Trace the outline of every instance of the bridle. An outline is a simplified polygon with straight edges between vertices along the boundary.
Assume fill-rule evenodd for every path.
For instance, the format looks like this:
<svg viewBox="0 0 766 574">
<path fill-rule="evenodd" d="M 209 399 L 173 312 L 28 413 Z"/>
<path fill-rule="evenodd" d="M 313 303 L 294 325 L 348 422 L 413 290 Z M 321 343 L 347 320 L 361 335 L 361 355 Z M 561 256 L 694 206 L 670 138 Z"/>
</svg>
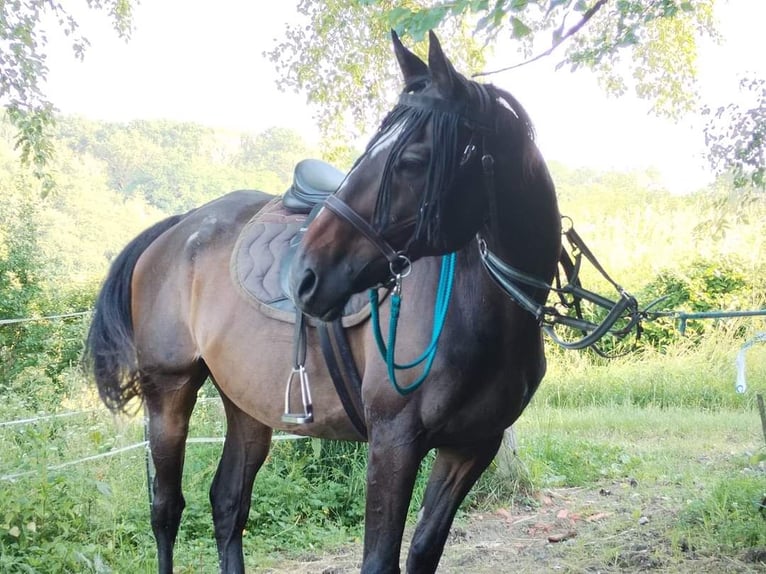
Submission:
<svg viewBox="0 0 766 574">
<path fill-rule="evenodd" d="M 566 276 L 567 284 L 554 286 L 514 268 L 488 249 L 486 240 L 480 233 L 476 234 L 480 257 L 485 269 L 497 286 L 523 309 L 533 315 L 539 324 L 557 344 L 569 349 L 592 347 L 599 351 L 595 345 L 608 333 L 620 338 L 635 329 L 641 334 L 641 320 L 645 314 L 639 311 L 636 300 L 608 276 L 579 236 L 571 229 L 565 233 L 576 254 L 574 264 L 563 248 L 558 261 Z M 468 127 L 470 134 L 457 169 L 466 169 L 477 155 L 481 152 L 481 166 L 487 203 L 487 228 L 498 229 L 494 166 L 495 161 L 487 146 L 488 137 L 495 133 L 494 120 L 494 102 L 487 88 L 475 82 L 466 85 L 473 90 L 479 105 L 470 108 L 467 102 L 453 102 L 410 92 L 401 94 L 398 104 L 444 114 L 457 114 L 463 126 Z M 349 224 L 366 238 L 388 261 L 395 294 L 401 291 L 401 279 L 410 273 L 411 262 L 406 249 L 396 250 L 383 235 L 344 201 L 333 194 L 328 197 L 324 204 L 327 209 Z M 586 257 L 615 288 L 619 295 L 617 302 L 582 288 L 578 275 L 582 254 Z M 528 293 L 540 290 L 557 293 L 565 306 L 576 309 L 576 317 L 571 317 L 539 302 Z M 590 322 L 582 317 L 579 303 L 584 300 L 608 310 L 607 316 L 598 324 Z M 583 337 L 576 341 L 565 341 L 557 336 L 553 329 L 559 323 L 583 332 Z M 627 319 L 627 324 L 621 328 L 615 328 L 615 324 L 622 319 Z M 572 302 L 564 301 L 563 296 L 571 296 Z M 411 220 L 397 226 L 412 224 Z"/>
<path fill-rule="evenodd" d="M 469 106 L 469 102 L 445 100 L 407 91 L 401 94 L 398 101 L 399 105 L 427 110 L 437 114 L 456 114 L 463 125 L 469 127 L 470 135 L 458 166 L 458 170 L 466 169 L 481 147 L 482 153 L 482 163 L 486 184 L 493 187 L 493 182 L 487 179 L 487 168 L 493 174 L 492 167 L 494 160 L 486 151 L 486 136 L 495 133 L 493 113 L 493 100 L 486 87 L 472 81 L 467 86 L 471 86 L 478 99 L 478 105 Z M 373 245 L 388 261 L 392 279 L 399 278 L 410 271 L 411 261 L 406 248 L 399 250 L 395 249 L 384 236 L 383 232 L 376 229 L 343 200 L 333 193 L 325 201 L 324 206 L 331 212 L 350 225 Z M 494 203 L 493 191 L 491 187 L 486 190 L 488 195 L 488 204 L 491 208 Z M 412 224 L 413 220 L 409 220 L 396 227 Z M 491 218 L 495 216 L 490 207 Z M 393 229 L 387 229 L 389 235 Z"/>
</svg>

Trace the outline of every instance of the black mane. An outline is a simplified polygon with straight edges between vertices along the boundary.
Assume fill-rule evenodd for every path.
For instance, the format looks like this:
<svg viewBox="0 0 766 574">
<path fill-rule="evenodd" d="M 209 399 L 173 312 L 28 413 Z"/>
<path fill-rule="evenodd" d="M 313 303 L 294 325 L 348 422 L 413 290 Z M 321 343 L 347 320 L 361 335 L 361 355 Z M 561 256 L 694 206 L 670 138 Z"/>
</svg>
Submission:
<svg viewBox="0 0 766 574">
<path fill-rule="evenodd" d="M 413 241 L 423 240 L 430 244 L 437 242 L 441 232 L 441 217 L 442 203 L 457 175 L 463 151 L 458 140 L 460 128 L 465 125 L 478 131 L 510 134 L 523 157 L 527 156 L 526 150 L 534 140 L 534 129 L 527 113 L 518 101 L 511 94 L 494 86 L 463 79 L 467 93 L 480 94 L 482 90 L 489 96 L 488 109 L 483 108 L 475 96 L 463 105 L 445 106 L 414 105 L 399 102 L 384 119 L 375 135 L 368 144 L 362 158 L 394 130 L 400 131 L 387 158 L 373 216 L 372 224 L 381 233 L 389 223 L 394 168 L 403 151 L 415 136 L 430 123 L 432 127 L 432 144 L 425 185 L 426 190 L 419 209 Z M 421 93 L 428 84 L 420 84 L 414 94 Z M 478 127 L 472 118 L 483 118 Z M 502 104 L 503 99 L 509 107 Z"/>
</svg>

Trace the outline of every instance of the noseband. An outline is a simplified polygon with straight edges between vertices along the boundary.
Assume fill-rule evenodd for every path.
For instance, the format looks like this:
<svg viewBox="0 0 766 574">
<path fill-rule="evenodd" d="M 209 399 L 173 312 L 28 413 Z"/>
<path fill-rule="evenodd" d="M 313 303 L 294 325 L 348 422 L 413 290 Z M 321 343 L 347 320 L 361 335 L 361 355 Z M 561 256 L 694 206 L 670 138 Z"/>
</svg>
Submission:
<svg viewBox="0 0 766 574">
<path fill-rule="evenodd" d="M 385 257 L 391 266 L 401 259 L 403 253 L 396 251 L 383 236 L 381 233 L 376 230 L 363 218 L 359 215 L 346 203 L 336 195 L 332 194 L 326 198 L 323 206 L 348 223 L 372 243 Z"/>
<path fill-rule="evenodd" d="M 478 95 L 478 109 L 469 107 L 467 102 L 456 102 L 430 97 L 415 93 L 402 93 L 399 98 L 399 104 L 411 108 L 419 108 L 439 114 L 454 114 L 472 131 L 457 168 L 463 169 L 470 164 L 477 151 L 478 140 L 480 139 L 483 153 L 482 162 L 486 176 L 486 166 L 494 161 L 486 151 L 485 134 L 494 133 L 492 98 L 486 88 L 480 84 L 471 81 L 470 85 Z M 376 229 L 344 201 L 332 193 L 325 201 L 324 207 L 349 224 L 369 241 L 389 262 L 392 277 L 400 277 L 407 272 L 411 263 L 406 250 L 395 250 L 383 235 L 383 232 Z M 490 197 L 493 190 L 488 190 Z M 408 220 L 406 224 L 413 223 Z"/>
</svg>

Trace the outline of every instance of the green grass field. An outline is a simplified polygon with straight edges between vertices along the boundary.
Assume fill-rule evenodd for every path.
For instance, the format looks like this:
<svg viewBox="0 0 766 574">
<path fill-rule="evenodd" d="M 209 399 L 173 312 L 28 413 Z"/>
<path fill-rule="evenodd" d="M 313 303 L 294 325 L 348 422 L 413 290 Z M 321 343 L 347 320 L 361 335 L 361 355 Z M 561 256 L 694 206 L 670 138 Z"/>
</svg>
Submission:
<svg viewBox="0 0 766 574">
<path fill-rule="evenodd" d="M 570 571 L 584 571 L 593 560 L 618 567 L 625 555 L 621 533 L 648 511 L 652 516 L 651 526 L 668 546 L 662 562 L 667 571 L 685 572 L 690 547 L 697 556 L 723 556 L 740 563 L 747 552 L 766 548 L 766 518 L 758 507 L 766 492 L 765 445 L 755 401 L 756 392 L 766 393 L 766 345 L 752 347 L 748 355 L 748 393 L 735 393 L 735 355 L 742 340 L 722 335 L 709 338 L 694 347 L 681 345 L 663 353 L 647 351 L 607 362 L 572 353 L 552 352 L 549 374 L 531 406 L 516 425 L 519 453 L 511 480 L 492 469 L 485 474 L 464 505 L 459 521 L 476 512 L 536 506 L 540 494 L 552 489 L 625 491 L 623 506 L 590 538 L 585 533 L 566 548 Z M 91 414 L 0 428 L 1 474 L 31 473 L 3 483 L 0 493 L 0 572 L 154 572 L 156 555 L 149 524 L 144 447 L 50 472 L 49 466 L 142 442 L 142 419 L 114 420 L 95 401 L 91 390 L 81 387 L 68 406 L 97 408 Z M 301 440 L 276 442 L 269 461 L 258 476 L 245 541 L 248 568 L 252 571 L 278 570 L 280 561 L 311 553 L 320 555 L 346 546 L 361 547 L 364 486 L 365 446 Z M 207 493 L 222 445 L 216 443 L 189 445 L 184 483 L 187 505 L 176 550 L 177 572 L 215 572 L 217 565 Z M 219 405 L 214 400 L 200 403 L 192 421 L 192 437 L 222 436 L 224 425 Z M 413 521 L 423 484 L 422 476 L 413 506 Z M 595 512 L 603 502 L 587 503 Z"/>
</svg>

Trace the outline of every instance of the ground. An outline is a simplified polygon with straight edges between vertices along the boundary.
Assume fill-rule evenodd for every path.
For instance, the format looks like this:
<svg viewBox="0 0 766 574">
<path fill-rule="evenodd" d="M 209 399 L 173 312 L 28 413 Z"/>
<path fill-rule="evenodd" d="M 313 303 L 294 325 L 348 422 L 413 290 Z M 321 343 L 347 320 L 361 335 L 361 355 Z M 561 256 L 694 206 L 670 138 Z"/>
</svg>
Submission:
<svg viewBox="0 0 766 574">
<path fill-rule="evenodd" d="M 766 573 L 766 548 L 725 555 L 697 551 L 686 540 L 670 540 L 668 532 L 678 513 L 679 502 L 661 494 L 662 490 L 640 485 L 632 478 L 624 481 L 607 483 L 594 488 L 547 489 L 528 502 L 490 512 L 474 512 L 460 516 L 453 526 L 438 572 L 442 574 L 492 574 L 504 572 L 543 574 L 547 572 L 601 574 L 630 572 L 715 574 L 734 573 Z M 296 559 L 282 560 L 261 571 L 270 574 L 346 574 L 360 571 L 361 543 L 345 545 L 329 555 L 303 555 Z M 405 551 L 412 529 L 408 528 L 405 540 Z"/>
</svg>

